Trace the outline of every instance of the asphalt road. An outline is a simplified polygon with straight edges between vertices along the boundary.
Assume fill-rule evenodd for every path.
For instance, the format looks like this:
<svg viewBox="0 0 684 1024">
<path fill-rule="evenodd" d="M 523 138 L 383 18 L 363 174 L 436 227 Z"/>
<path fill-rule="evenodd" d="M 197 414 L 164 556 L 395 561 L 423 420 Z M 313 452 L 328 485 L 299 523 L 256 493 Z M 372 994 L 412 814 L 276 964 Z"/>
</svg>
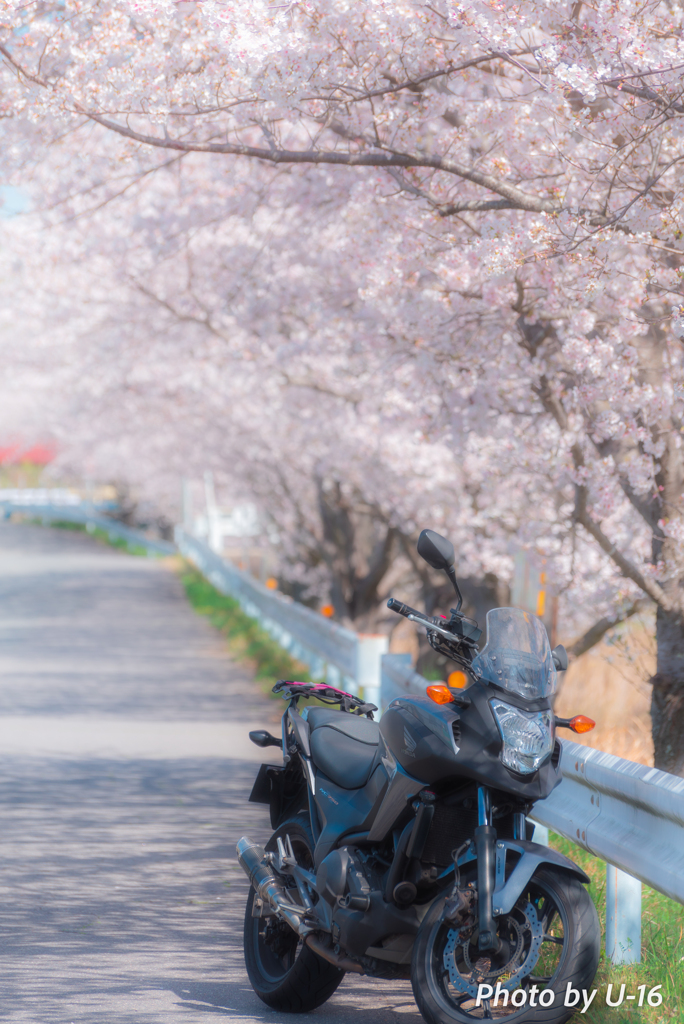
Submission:
<svg viewBox="0 0 684 1024">
<path fill-rule="evenodd" d="M 262 753 L 246 739 L 248 729 L 274 721 L 274 705 L 261 696 L 244 668 L 230 660 L 220 637 L 188 607 L 174 571 L 161 561 L 125 556 L 81 534 L 38 527 L 0 524 L 0 1019 L 43 1024 L 199 1024 L 210 1021 L 364 1024 L 420 1023 L 409 985 L 348 976 L 331 1000 L 313 1015 L 280 1015 L 265 1007 L 251 991 L 242 963 L 241 930 L 247 884 L 234 856 L 235 842 L 243 833 L 265 841 L 269 830 L 265 809 L 245 802 Z"/>
</svg>

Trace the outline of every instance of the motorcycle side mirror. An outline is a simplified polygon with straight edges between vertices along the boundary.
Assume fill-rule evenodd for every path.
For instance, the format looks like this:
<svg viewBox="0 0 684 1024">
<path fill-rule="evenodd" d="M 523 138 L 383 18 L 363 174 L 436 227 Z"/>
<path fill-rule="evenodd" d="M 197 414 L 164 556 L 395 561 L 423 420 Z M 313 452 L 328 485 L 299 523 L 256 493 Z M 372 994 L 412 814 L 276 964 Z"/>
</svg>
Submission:
<svg viewBox="0 0 684 1024">
<path fill-rule="evenodd" d="M 454 547 L 449 540 L 429 529 L 421 531 L 417 544 L 418 553 L 432 568 L 445 571 L 453 586 L 458 599 L 457 606 L 454 612 L 459 613 L 462 603 L 462 597 L 456 577 L 454 566 L 455 556 Z"/>
<path fill-rule="evenodd" d="M 569 662 L 567 652 L 563 645 L 558 644 L 552 651 L 552 656 L 555 667 L 559 671 L 563 671 L 567 670 Z"/>
<path fill-rule="evenodd" d="M 454 565 L 455 557 L 454 548 L 450 541 L 433 531 L 426 529 L 421 532 L 417 544 L 418 554 L 434 569 L 447 570 Z"/>
</svg>

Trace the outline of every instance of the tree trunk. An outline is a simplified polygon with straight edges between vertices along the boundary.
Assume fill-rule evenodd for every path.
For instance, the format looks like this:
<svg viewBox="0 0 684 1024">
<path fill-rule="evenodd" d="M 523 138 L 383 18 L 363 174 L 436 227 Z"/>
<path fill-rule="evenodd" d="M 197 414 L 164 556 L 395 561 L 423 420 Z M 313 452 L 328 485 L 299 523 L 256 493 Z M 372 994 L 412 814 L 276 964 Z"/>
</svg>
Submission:
<svg viewBox="0 0 684 1024">
<path fill-rule="evenodd" d="M 668 614 L 658 608 L 656 629 L 657 645 L 657 659 L 656 674 L 651 680 L 653 688 L 651 706 L 652 724 L 655 758 L 655 767 L 673 774 L 684 776 L 684 622 L 681 616 Z"/>
<path fill-rule="evenodd" d="M 649 501 L 644 494 L 633 503 L 652 531 L 652 563 L 662 567 L 660 585 L 670 609 L 658 605 L 656 622 L 657 660 L 652 692 L 651 709 L 655 767 L 684 777 L 684 579 L 682 575 L 681 548 L 677 535 L 681 530 L 683 514 L 682 499 L 684 492 L 684 464 L 680 430 L 681 422 L 665 414 L 660 420 L 651 424 L 650 431 L 654 444 L 662 445 L 662 451 L 656 462 L 655 489 Z M 647 333 L 634 341 L 640 355 L 640 384 L 658 388 L 670 375 L 666 337 L 660 325 L 653 325 Z M 663 316 L 662 304 L 655 303 L 650 308 L 655 316 Z"/>
</svg>

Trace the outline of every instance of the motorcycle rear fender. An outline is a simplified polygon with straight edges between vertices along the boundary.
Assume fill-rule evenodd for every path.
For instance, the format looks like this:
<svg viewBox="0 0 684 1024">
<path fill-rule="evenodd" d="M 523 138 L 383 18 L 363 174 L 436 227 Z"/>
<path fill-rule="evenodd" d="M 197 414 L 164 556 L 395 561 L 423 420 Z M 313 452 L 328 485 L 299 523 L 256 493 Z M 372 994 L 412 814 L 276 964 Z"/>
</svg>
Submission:
<svg viewBox="0 0 684 1024">
<path fill-rule="evenodd" d="M 494 916 L 509 913 L 523 892 L 538 867 L 549 866 L 562 869 L 585 884 L 590 884 L 590 879 L 573 861 L 554 850 L 528 840 L 496 839 L 496 878 L 492 902 Z M 459 859 L 459 866 L 475 860 L 474 848 L 472 844 Z M 519 854 L 518 860 L 508 878 L 506 878 L 506 864 L 509 853 Z"/>
</svg>

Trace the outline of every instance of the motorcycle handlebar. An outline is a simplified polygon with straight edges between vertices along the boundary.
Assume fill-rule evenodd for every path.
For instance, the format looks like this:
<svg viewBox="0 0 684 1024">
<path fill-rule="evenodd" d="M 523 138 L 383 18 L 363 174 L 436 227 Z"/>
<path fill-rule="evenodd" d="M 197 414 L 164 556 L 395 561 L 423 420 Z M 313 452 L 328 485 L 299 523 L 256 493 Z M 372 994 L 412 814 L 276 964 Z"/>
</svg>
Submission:
<svg viewBox="0 0 684 1024">
<path fill-rule="evenodd" d="M 387 602 L 387 607 L 391 610 L 405 617 L 414 616 L 429 625 L 436 625 L 433 619 L 393 598 L 390 598 Z"/>
</svg>

